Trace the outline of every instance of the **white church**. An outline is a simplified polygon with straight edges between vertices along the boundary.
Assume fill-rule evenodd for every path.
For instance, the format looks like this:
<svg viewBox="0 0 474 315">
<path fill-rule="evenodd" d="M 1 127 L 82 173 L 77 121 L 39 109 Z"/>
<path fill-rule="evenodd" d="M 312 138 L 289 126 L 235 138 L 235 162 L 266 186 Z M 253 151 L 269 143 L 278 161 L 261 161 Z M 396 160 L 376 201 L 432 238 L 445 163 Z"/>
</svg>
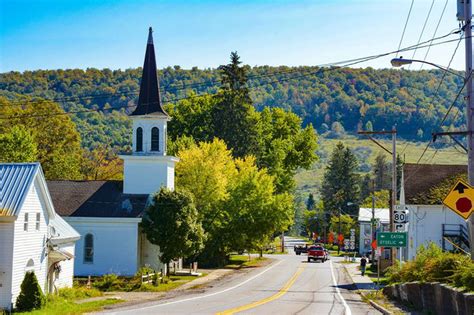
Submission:
<svg viewBox="0 0 474 315">
<path fill-rule="evenodd" d="M 82 236 L 76 244 L 74 272 L 77 276 L 99 275 L 114 273 L 120 275 L 133 275 L 141 267 L 147 265 L 157 270 L 166 268 L 159 262 L 158 255 L 159 251 L 158 247 L 148 242 L 139 225 L 142 219 L 142 214 L 153 193 L 159 191 L 161 187 L 174 188 L 175 163 L 179 162 L 178 158 L 166 155 L 166 146 L 167 122 L 170 118 L 163 108 L 161 103 L 152 32 L 150 27 L 149 32 L 139 96 L 137 107 L 130 116 L 133 121 L 133 153 L 119 156 L 124 160 L 124 181 L 72 181 L 66 180 L 48 181 L 48 185 L 56 211 Z"/>
</svg>

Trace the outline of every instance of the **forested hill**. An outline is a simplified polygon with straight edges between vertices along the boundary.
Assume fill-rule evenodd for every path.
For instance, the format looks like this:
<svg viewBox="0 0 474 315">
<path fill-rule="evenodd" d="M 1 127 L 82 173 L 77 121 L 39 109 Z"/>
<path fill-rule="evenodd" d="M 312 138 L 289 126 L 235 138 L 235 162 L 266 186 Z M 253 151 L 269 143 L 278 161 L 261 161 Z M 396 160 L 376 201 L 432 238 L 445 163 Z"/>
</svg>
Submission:
<svg viewBox="0 0 474 315">
<path fill-rule="evenodd" d="M 264 66 L 249 68 L 250 90 L 255 106 L 260 109 L 266 106 L 281 107 L 294 112 L 302 117 L 304 124 L 312 123 L 319 133 L 340 134 L 344 132 L 352 133 L 360 128 L 387 129 L 396 123 L 401 137 L 412 140 L 428 139 L 433 128 L 438 125 L 463 83 L 462 77 L 447 75 L 440 86 L 439 97 L 435 96 L 443 72 L 438 70 L 422 71 L 359 69 L 345 68 L 289 67 L 274 67 Z M 122 70 L 97 69 L 77 70 L 46 70 L 0 73 L 0 94 L 12 99 L 18 97 L 18 94 L 57 99 L 66 111 L 80 111 L 86 109 L 108 109 L 105 111 L 94 111 L 72 115 L 82 136 L 84 146 L 88 147 L 96 143 L 110 143 L 121 146 L 129 145 L 130 123 L 124 115 L 130 111 L 138 96 L 141 68 Z M 185 70 L 175 65 L 159 71 L 164 101 L 172 101 L 197 93 L 215 93 L 219 87 L 219 74 L 217 69 L 197 69 Z M 456 109 L 444 124 L 447 128 L 460 127 L 464 122 L 464 115 L 456 115 Z M 122 108 L 117 111 L 109 108 Z M 461 96 L 457 103 L 463 102 Z"/>
</svg>

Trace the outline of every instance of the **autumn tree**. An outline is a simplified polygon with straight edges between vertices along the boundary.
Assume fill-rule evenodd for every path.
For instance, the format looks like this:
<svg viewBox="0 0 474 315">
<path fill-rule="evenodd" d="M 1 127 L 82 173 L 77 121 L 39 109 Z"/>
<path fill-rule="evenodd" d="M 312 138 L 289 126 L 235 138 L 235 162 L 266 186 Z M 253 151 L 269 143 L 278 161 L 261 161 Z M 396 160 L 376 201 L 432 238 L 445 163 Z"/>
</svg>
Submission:
<svg viewBox="0 0 474 315">
<path fill-rule="evenodd" d="M 38 160 L 38 152 L 36 143 L 33 138 L 29 130 L 22 126 L 13 126 L 8 132 L 0 135 L 0 162 L 34 162 Z"/>
<path fill-rule="evenodd" d="M 39 162 L 41 162 L 46 178 L 51 179 L 77 179 L 81 178 L 80 169 L 82 149 L 80 136 L 75 125 L 70 118 L 58 104 L 50 101 L 40 100 L 33 101 L 27 98 L 20 100 L 23 102 L 20 107 L 18 102 L 13 104 L 5 98 L 0 98 L 0 116 L 9 118 L 4 123 L 0 124 L 0 133 L 7 133 L 15 126 L 19 126 L 29 131 L 33 138 L 37 148 Z"/>
</svg>

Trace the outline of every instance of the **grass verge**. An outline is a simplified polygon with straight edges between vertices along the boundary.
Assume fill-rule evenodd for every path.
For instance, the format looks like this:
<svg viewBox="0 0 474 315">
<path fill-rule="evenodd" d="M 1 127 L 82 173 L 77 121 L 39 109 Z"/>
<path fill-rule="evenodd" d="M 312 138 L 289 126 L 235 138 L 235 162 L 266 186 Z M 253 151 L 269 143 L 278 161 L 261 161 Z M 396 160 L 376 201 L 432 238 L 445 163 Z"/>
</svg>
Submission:
<svg viewBox="0 0 474 315">
<path fill-rule="evenodd" d="M 232 269 L 236 269 L 249 268 L 259 267 L 265 264 L 268 260 L 268 258 L 262 257 L 255 257 L 244 255 L 231 255 L 229 261 L 229 265 L 228 263 L 224 268 Z"/>
</svg>

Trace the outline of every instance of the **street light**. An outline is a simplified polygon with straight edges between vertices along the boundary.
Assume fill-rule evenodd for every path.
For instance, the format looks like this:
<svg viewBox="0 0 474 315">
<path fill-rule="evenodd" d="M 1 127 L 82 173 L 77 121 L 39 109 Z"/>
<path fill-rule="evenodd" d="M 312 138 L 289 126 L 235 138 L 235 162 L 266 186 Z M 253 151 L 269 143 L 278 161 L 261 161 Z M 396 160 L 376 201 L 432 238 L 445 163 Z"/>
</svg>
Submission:
<svg viewBox="0 0 474 315">
<path fill-rule="evenodd" d="M 393 58 L 391 61 L 392 66 L 395 67 L 400 67 L 406 65 L 408 65 L 414 63 L 414 62 L 427 64 L 447 72 L 460 77 L 464 78 L 464 76 L 460 74 L 455 72 L 436 64 L 422 60 L 409 59 L 405 59 L 402 57 L 398 58 Z"/>
</svg>

